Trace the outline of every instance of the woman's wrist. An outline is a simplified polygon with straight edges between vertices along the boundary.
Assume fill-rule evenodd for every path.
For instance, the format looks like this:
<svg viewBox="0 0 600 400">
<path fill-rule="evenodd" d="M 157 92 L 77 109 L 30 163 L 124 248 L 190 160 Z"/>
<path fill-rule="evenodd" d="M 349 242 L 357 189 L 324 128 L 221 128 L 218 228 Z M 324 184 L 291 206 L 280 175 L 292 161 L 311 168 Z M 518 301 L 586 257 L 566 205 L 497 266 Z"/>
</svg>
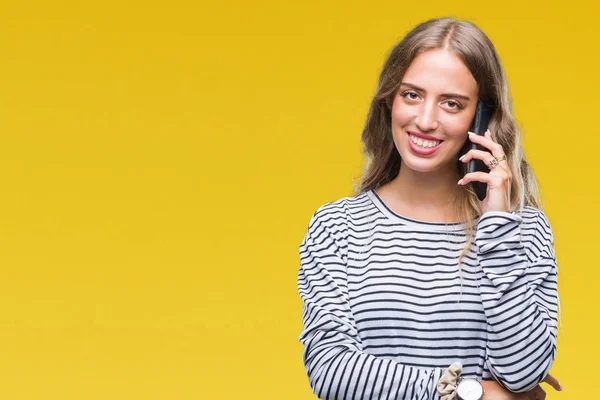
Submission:
<svg viewBox="0 0 600 400">
<path fill-rule="evenodd" d="M 481 400 L 514 400 L 514 394 L 506 389 L 495 380 L 482 380 L 481 383 L 484 390 L 484 394 Z"/>
</svg>

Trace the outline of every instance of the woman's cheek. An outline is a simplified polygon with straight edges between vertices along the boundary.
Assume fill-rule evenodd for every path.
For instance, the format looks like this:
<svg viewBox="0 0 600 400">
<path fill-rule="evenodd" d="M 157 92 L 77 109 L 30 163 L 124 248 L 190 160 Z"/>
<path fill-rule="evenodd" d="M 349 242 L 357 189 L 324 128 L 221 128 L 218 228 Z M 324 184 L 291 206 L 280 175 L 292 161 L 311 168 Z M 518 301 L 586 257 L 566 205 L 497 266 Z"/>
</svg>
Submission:
<svg viewBox="0 0 600 400">
<path fill-rule="evenodd" d="M 411 121 L 415 119 L 414 113 L 411 113 L 410 110 L 406 109 L 404 110 L 395 110 L 397 111 L 392 114 L 392 120 L 394 124 L 399 126 L 402 127 L 409 125 Z"/>
<path fill-rule="evenodd" d="M 466 138 L 468 130 L 470 129 L 471 121 L 463 118 L 459 119 L 450 119 L 443 122 L 445 129 L 447 135 L 453 137 L 462 137 Z"/>
</svg>

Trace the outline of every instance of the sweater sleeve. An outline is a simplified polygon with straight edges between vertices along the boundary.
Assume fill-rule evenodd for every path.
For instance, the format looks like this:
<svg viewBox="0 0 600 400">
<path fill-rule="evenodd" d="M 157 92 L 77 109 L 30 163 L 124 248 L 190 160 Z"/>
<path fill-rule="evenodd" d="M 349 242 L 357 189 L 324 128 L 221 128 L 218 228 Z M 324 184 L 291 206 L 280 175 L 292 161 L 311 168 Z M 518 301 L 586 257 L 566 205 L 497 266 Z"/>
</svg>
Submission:
<svg viewBox="0 0 600 400">
<path fill-rule="evenodd" d="M 544 378 L 550 369 L 556 353 L 557 319 L 558 310 L 557 267 L 554 251 L 554 240 L 548 220 L 541 210 L 528 207 L 521 217 L 515 213 L 491 212 L 485 214 L 479 219 L 475 241 L 479 249 L 478 258 L 482 271 L 481 294 L 488 325 L 487 363 L 493 376 L 508 389 L 514 392 L 524 392 L 532 389 Z"/>
<path fill-rule="evenodd" d="M 301 264 L 298 276 L 298 290 L 303 302 L 303 329 L 299 339 L 304 346 L 302 357 L 312 390 L 321 399 L 437 399 L 435 388 L 437 371 L 402 365 L 392 360 L 373 356 L 364 352 L 353 315 L 350 309 L 347 282 L 347 229 L 339 230 L 339 224 L 318 212 L 311 219 L 307 233 L 300 247 L 300 258 Z"/>
</svg>

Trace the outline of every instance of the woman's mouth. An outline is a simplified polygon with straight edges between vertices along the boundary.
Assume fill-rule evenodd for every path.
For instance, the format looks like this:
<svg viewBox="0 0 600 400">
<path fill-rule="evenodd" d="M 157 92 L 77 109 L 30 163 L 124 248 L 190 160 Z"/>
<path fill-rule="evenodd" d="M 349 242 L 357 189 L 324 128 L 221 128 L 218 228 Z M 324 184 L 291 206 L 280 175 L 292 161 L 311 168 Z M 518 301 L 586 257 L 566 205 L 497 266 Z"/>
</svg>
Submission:
<svg viewBox="0 0 600 400">
<path fill-rule="evenodd" d="M 408 137 L 409 146 L 413 152 L 419 155 L 430 155 L 434 153 L 440 146 L 443 141 L 435 139 L 427 139 L 416 135 L 409 132 Z"/>
</svg>

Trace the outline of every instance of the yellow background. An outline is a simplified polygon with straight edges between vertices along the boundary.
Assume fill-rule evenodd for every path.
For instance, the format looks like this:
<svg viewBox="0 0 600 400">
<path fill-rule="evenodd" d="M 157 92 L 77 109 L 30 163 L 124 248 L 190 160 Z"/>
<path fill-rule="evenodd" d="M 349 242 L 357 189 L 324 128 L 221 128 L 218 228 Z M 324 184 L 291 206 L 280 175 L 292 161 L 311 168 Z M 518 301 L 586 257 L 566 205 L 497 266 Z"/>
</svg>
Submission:
<svg viewBox="0 0 600 400">
<path fill-rule="evenodd" d="M 353 180 L 362 169 L 360 134 L 382 63 L 390 49 L 416 22 L 447 15 L 473 20 L 492 38 L 503 61 L 512 90 L 517 118 L 525 133 L 525 148 L 543 190 L 545 209 L 555 233 L 563 318 L 554 372 L 566 389 L 562 394 L 551 394 L 548 399 L 582 399 L 595 397 L 600 347 L 598 336 L 598 232 L 599 158 L 598 9 L 579 1 L 567 6 L 549 3 L 425 1 L 411 2 L 303 2 L 283 4 L 279 1 L 163 2 L 1 2 L 0 12 L 0 399 L 312 399 L 301 359 L 301 302 L 296 290 L 298 248 L 312 213 L 322 204 L 350 194 Z"/>
</svg>

